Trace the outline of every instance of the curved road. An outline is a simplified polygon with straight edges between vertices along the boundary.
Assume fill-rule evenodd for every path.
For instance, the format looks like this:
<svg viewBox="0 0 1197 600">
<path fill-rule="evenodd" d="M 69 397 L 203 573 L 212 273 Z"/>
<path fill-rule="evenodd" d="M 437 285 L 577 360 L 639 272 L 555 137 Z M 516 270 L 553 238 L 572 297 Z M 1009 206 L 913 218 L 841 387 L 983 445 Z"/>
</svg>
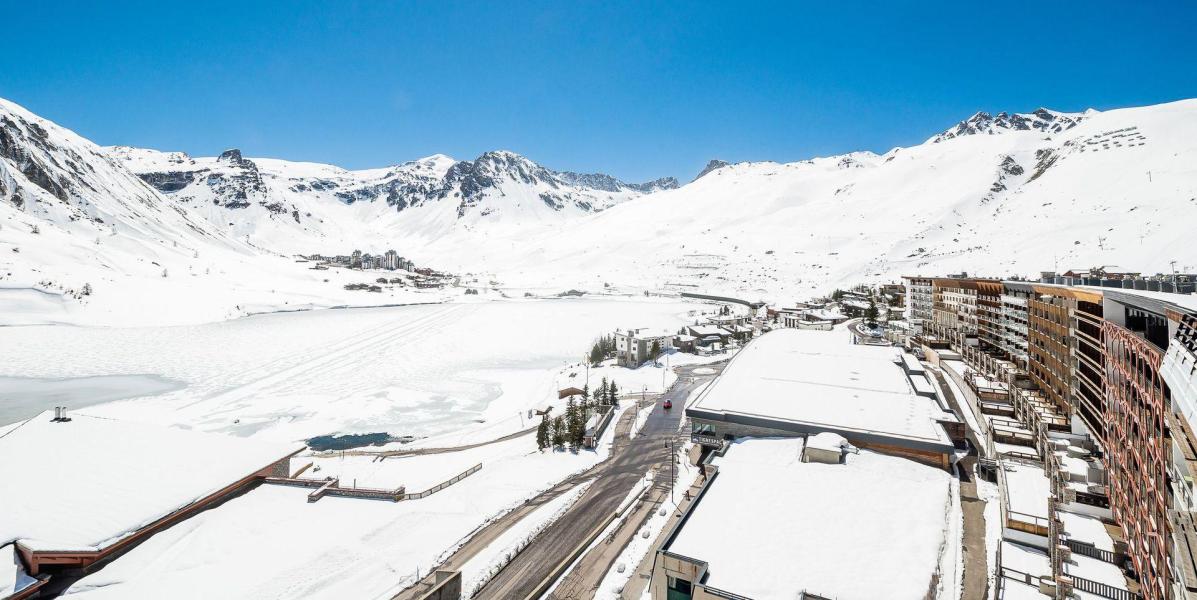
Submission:
<svg viewBox="0 0 1197 600">
<path fill-rule="evenodd" d="M 692 390 L 711 379 L 715 375 L 693 376 L 693 369 L 704 366 L 721 372 L 722 364 L 678 367 L 679 381 L 664 397 L 672 400 L 674 409 L 664 411 L 662 401 L 657 403 L 640 433 L 635 439 L 617 435 L 612 450 L 612 458 L 598 466 L 591 474 L 597 477 L 584 496 L 575 503 L 569 511 L 544 531 L 522 552 L 473 597 L 482 599 L 501 599 L 528 598 L 558 568 L 563 558 L 571 554 L 582 544 L 588 544 L 596 531 L 611 515 L 648 470 L 665 463 L 671 455 L 665 443 L 677 435 L 686 400 Z M 574 597 L 569 590 L 562 590 L 553 597 Z"/>
</svg>

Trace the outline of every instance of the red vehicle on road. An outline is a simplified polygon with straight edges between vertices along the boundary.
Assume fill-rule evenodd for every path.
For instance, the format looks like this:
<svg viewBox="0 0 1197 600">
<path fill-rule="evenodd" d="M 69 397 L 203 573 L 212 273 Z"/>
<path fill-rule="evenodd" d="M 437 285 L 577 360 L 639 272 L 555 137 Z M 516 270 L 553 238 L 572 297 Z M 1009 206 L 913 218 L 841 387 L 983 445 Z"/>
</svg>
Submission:
<svg viewBox="0 0 1197 600">
<path fill-rule="evenodd" d="M 672 401 L 668 399 L 666 399 L 663 404 L 663 408 L 666 409 L 671 409 L 672 407 Z"/>
</svg>

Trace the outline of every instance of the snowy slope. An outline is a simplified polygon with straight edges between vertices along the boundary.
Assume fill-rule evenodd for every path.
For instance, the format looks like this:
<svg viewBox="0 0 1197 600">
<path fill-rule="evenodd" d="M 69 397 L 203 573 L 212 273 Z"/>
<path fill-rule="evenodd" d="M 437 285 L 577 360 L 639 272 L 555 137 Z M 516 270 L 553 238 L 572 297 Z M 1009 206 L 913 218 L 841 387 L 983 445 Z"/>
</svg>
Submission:
<svg viewBox="0 0 1197 600">
<path fill-rule="evenodd" d="M 343 283 L 294 263 L 294 253 L 346 254 L 355 249 L 376 253 L 393 248 L 417 263 L 498 282 L 502 287 L 558 292 L 567 288 L 717 292 L 787 302 L 838 286 L 914 273 L 935 274 L 964 270 L 996 277 L 1103 265 L 1148 272 L 1197 268 L 1197 250 L 1186 241 L 1197 213 L 1197 100 L 1109 111 L 977 114 L 921 144 L 884 153 L 860 152 L 783 164 L 711 162 L 700 177 L 679 188 L 670 180 L 629 185 L 608 176 L 555 172 L 511 152 L 489 152 L 470 162 L 438 155 L 382 169 L 351 171 L 328 165 L 242 157 L 236 150 L 211 159 L 125 147 L 103 149 L 9 103 L 0 104 L 4 135 L 0 141 L 0 288 L 0 300 L 12 321 L 136 322 L 150 314 L 159 322 L 214 320 L 269 309 L 383 302 L 340 290 Z M 98 293 L 81 300 L 63 291 L 76 290 L 90 282 Z M 173 278 L 174 273 L 188 273 L 186 284 Z"/>
<path fill-rule="evenodd" d="M 222 320 L 256 311 L 358 303 L 391 303 L 434 299 L 425 294 L 384 292 L 383 296 L 343 290 L 344 283 L 370 281 L 373 277 L 346 277 L 339 273 L 313 271 L 257 241 L 219 226 L 194 207 L 167 198 L 130 171 L 107 150 L 12 103 L 0 100 L 0 325 L 47 323 L 153 324 Z"/>
<path fill-rule="evenodd" d="M 862 280 L 887 280 L 902 274 L 969 271 L 998 276 L 1101 265 L 1151 272 L 1170 270 L 1169 261 L 1177 260 L 1177 268 L 1197 269 L 1197 249 L 1190 242 L 1197 211 L 1197 100 L 1149 107 L 1086 113 L 1078 123 L 1058 133 L 1030 129 L 992 127 L 878 155 L 857 153 L 785 164 L 747 163 L 718 167 L 686 186 L 619 206 L 547 235 L 493 243 L 486 257 L 457 256 L 458 265 L 495 272 L 514 285 L 530 285 L 547 272 L 573 285 L 594 287 L 604 281 L 642 287 L 725 292 L 755 298 L 790 300 Z M 427 249 L 445 258 L 455 253 L 447 244 Z"/>
</svg>

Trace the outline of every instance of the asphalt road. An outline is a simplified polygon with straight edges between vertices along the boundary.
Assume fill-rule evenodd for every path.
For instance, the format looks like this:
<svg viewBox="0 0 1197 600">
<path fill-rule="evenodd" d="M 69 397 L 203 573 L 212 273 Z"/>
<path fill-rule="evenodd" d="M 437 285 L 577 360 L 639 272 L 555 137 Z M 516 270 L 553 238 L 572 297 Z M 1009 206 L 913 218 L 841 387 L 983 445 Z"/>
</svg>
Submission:
<svg viewBox="0 0 1197 600">
<path fill-rule="evenodd" d="M 490 581 L 474 598 L 504 600 L 526 597 L 570 554 L 582 543 L 590 543 L 588 537 L 595 534 L 597 528 L 611 516 L 632 489 L 649 469 L 664 463 L 672 455 L 665 445 L 668 440 L 677 436 L 687 397 L 693 389 L 711 379 L 715 375 L 693 376 L 691 370 L 704 366 L 721 372 L 722 365 L 697 365 L 677 368 L 679 379 L 676 385 L 658 401 L 637 438 L 629 440 L 626 436 L 617 436 L 612 449 L 612 458 L 602 464 L 596 473 L 597 477 L 587 492 L 567 513 L 539 535 L 532 543 Z M 662 408 L 664 398 L 671 399 L 674 407 L 669 411 Z M 570 590 L 562 590 L 563 595 L 554 597 L 575 597 Z"/>
</svg>

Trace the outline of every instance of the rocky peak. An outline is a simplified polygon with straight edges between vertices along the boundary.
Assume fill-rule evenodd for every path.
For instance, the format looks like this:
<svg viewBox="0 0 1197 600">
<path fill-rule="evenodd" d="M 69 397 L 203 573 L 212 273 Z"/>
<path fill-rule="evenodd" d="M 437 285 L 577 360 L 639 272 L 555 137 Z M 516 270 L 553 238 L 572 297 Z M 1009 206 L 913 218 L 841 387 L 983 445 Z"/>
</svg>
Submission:
<svg viewBox="0 0 1197 600">
<path fill-rule="evenodd" d="M 995 115 L 981 111 L 943 132 L 929 139 L 930 143 L 938 143 L 942 141 L 968 135 L 986 134 L 990 135 L 1016 131 L 1037 131 L 1047 133 L 1056 133 L 1070 129 L 1086 118 L 1088 113 L 1061 113 L 1044 108 L 1040 108 L 1030 113 L 1016 113 L 1000 112 Z"/>
<path fill-rule="evenodd" d="M 679 187 L 678 181 L 672 177 L 665 177 L 642 183 L 628 183 L 609 175 L 601 173 L 579 173 L 566 171 L 555 173 L 559 179 L 571 185 L 609 192 L 619 192 L 627 190 L 637 191 L 643 193 L 650 193 Z"/>
<path fill-rule="evenodd" d="M 696 180 L 711 172 L 727 166 L 731 163 L 722 160 L 712 159 L 708 163 L 704 169 L 694 178 Z"/>
</svg>

